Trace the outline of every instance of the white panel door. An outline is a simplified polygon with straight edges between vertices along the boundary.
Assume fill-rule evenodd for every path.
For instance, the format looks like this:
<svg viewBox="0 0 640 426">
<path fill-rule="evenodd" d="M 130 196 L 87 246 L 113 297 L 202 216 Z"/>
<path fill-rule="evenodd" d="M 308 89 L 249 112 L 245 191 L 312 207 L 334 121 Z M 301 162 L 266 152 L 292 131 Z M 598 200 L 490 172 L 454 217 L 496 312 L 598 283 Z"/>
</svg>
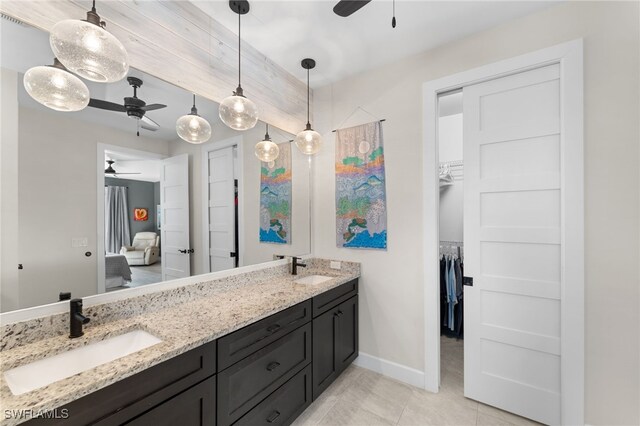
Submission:
<svg viewBox="0 0 640 426">
<path fill-rule="evenodd" d="M 189 219 L 189 176 L 188 153 L 166 159 L 162 161 L 160 190 L 161 194 L 161 247 L 162 259 L 161 263 L 163 281 L 190 276 L 190 259 L 191 253 L 189 232 L 190 228 Z"/>
<path fill-rule="evenodd" d="M 465 339 L 465 396 L 547 424 L 560 424 L 560 339 L 562 186 L 561 177 L 560 79 L 559 64 L 545 67 L 466 87 L 463 92 L 465 177 L 464 184 L 464 212 L 465 276 L 473 277 L 473 286 L 465 286 L 464 297 Z"/>
<path fill-rule="evenodd" d="M 235 244 L 235 200 L 234 177 L 234 146 L 224 148 L 209 153 L 209 218 L 210 268 L 212 272 L 234 268 L 236 251 Z"/>
</svg>

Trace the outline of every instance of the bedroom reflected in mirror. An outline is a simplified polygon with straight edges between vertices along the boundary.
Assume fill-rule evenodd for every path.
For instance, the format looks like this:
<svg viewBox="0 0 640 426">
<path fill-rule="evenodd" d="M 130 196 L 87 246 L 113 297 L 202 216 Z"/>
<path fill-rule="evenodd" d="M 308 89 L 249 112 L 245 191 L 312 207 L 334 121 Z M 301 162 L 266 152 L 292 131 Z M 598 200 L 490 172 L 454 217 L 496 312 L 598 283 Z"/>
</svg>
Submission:
<svg viewBox="0 0 640 426">
<path fill-rule="evenodd" d="M 25 90 L 24 76 L 28 69 L 52 62 L 48 34 L 33 28 L 3 20 L 1 29 L 2 125 L 2 151 L 0 168 L 2 187 L 0 286 L 2 312 L 58 302 L 61 293 L 71 293 L 73 298 L 146 286 L 175 279 L 190 277 L 273 260 L 275 255 L 301 255 L 310 253 L 310 161 L 290 145 L 293 135 L 269 125 L 270 138 L 278 147 L 279 157 L 262 163 L 255 155 L 255 145 L 265 139 L 265 122 L 243 133 L 230 129 L 218 119 L 218 104 L 133 68 L 125 79 L 107 85 L 83 80 L 91 96 L 86 108 L 73 112 L 61 112 L 39 103 Z M 19 46 L 10 40 L 22 40 Z"/>
</svg>

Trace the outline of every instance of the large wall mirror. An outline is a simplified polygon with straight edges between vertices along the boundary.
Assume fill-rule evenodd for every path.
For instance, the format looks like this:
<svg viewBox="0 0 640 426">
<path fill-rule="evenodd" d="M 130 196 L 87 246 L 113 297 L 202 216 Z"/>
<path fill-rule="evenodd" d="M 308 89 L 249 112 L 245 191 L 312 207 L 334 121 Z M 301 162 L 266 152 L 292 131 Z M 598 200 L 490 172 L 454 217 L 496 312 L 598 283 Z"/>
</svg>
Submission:
<svg viewBox="0 0 640 426">
<path fill-rule="evenodd" d="M 271 126 L 268 133 L 281 149 L 277 160 L 265 164 L 254 156 L 254 146 L 265 137 L 266 122 L 244 132 L 231 131 L 218 119 L 218 104 L 196 95 L 198 113 L 209 121 L 212 128 L 212 138 L 201 144 L 187 143 L 176 134 L 176 119 L 190 112 L 194 94 L 154 77 L 131 68 L 128 79 L 107 85 L 85 81 L 93 99 L 121 104 L 136 91 L 137 97 L 149 104 L 161 104 L 167 107 L 147 112 L 143 121 L 130 118 L 128 114 L 89 106 L 78 112 L 59 112 L 43 106 L 30 97 L 23 86 L 24 73 L 31 67 L 53 63 L 47 33 L 2 19 L 1 187 L 2 227 L 0 262 L 1 312 L 58 302 L 61 292 L 83 297 L 274 260 L 275 255 L 302 255 L 310 253 L 310 161 L 290 143 L 294 136 Z"/>
</svg>

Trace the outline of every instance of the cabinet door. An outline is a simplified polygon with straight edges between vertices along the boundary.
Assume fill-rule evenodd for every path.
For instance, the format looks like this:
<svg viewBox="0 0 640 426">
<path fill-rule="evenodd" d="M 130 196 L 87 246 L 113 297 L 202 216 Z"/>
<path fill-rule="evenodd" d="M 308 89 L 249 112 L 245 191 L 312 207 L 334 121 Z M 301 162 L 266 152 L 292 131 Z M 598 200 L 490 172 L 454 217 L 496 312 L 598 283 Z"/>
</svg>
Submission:
<svg viewBox="0 0 640 426">
<path fill-rule="evenodd" d="M 173 426 L 177 425 L 186 426 L 196 426 L 215 425 L 215 377 L 212 377 L 146 412 L 126 424 L 132 426 L 146 426 L 150 425 L 159 426 Z"/>
<path fill-rule="evenodd" d="M 358 355 L 358 297 L 357 295 L 338 306 L 337 313 L 338 318 L 337 349 L 337 367 L 340 374 Z"/>
<path fill-rule="evenodd" d="M 334 308 L 313 319 L 312 323 L 313 331 L 312 335 L 313 339 L 313 396 L 314 400 L 333 382 L 339 373 L 338 362 L 338 343 L 339 317 L 338 313 L 339 307 Z"/>
</svg>

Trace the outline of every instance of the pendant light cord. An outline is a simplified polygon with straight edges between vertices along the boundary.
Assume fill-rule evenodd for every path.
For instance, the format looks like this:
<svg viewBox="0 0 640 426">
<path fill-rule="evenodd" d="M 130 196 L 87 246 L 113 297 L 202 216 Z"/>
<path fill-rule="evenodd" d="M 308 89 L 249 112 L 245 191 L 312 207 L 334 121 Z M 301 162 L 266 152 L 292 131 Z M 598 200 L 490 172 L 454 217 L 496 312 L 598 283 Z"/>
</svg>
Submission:
<svg viewBox="0 0 640 426">
<path fill-rule="evenodd" d="M 238 18 L 239 22 L 238 27 L 239 28 L 238 35 L 239 42 L 238 45 L 238 71 L 239 85 L 237 86 L 241 87 L 241 15 L 242 14 L 238 13 Z"/>
<path fill-rule="evenodd" d="M 307 120 L 308 118 L 307 123 L 308 127 L 310 124 L 310 111 L 309 113 L 310 107 L 310 77 L 309 79 L 310 71 L 308 67 L 307 69 Z"/>
</svg>

